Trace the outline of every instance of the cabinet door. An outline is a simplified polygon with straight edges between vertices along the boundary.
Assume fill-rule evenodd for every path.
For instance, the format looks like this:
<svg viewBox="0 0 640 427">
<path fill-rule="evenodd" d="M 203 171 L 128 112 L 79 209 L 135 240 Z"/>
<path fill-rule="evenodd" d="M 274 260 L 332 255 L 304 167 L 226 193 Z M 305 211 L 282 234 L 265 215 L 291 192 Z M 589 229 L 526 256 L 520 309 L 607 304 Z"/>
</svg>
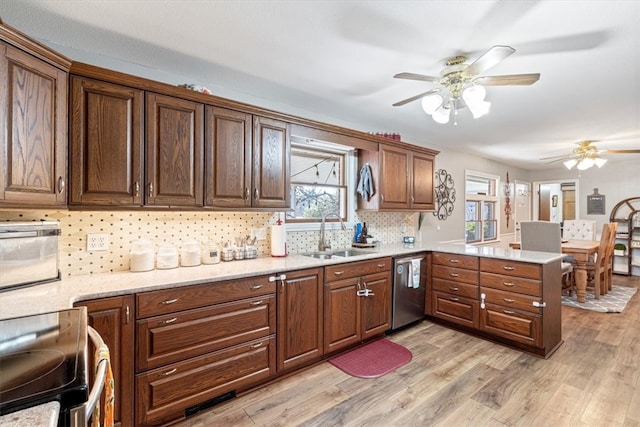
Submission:
<svg viewBox="0 0 640 427">
<path fill-rule="evenodd" d="M 140 206 L 142 202 L 141 187 L 143 183 L 142 153 L 143 117 L 144 106 L 143 91 L 95 80 L 79 77 L 71 77 L 70 147 L 72 161 L 70 163 L 70 205 L 103 205 Z"/>
<path fill-rule="evenodd" d="M 362 287 L 371 290 L 374 295 L 360 297 L 362 324 L 361 338 L 364 340 L 371 337 L 382 334 L 391 327 L 390 317 L 391 318 L 390 304 L 391 296 L 391 287 L 390 272 L 361 277 Z"/>
<path fill-rule="evenodd" d="M 324 284 L 324 319 L 325 323 L 324 346 L 325 353 L 329 353 L 337 350 L 360 342 L 361 338 L 361 320 L 359 298 L 357 294 L 360 278 L 356 277 Z"/>
<path fill-rule="evenodd" d="M 410 206 L 409 181 L 409 177 L 408 173 L 409 169 L 410 153 L 408 150 L 380 144 L 379 150 L 380 162 L 381 166 L 380 171 L 379 189 L 381 201 L 380 208 L 385 209 L 408 209 Z"/>
<path fill-rule="evenodd" d="M 486 304 L 486 308 L 480 311 L 480 328 L 485 331 L 497 336 L 502 337 L 518 342 L 536 347 L 542 347 L 543 340 L 542 327 L 542 318 L 540 315 L 518 310 L 514 310 L 509 307 L 491 304 Z"/>
<path fill-rule="evenodd" d="M 205 132 L 205 205 L 216 207 L 251 207 L 252 142 L 252 115 L 236 111 L 209 106 L 206 109 Z"/>
<path fill-rule="evenodd" d="M 133 316 L 134 298 L 133 295 L 116 297 L 80 302 L 76 306 L 87 306 L 88 322 L 102 337 L 110 352 L 110 359 L 114 380 L 115 406 L 115 425 L 126 427 L 134 425 L 134 351 L 134 327 Z M 90 365 L 94 355 L 91 352 Z M 104 400 L 101 406 L 104 407 Z"/>
<path fill-rule="evenodd" d="M 415 152 L 411 155 L 411 187 L 412 191 L 411 200 L 411 208 L 419 210 L 432 210 L 435 208 L 434 193 L 434 156 Z"/>
<path fill-rule="evenodd" d="M 66 192 L 67 171 L 67 73 L 3 42 L 0 43 L 0 135 L 0 205 L 51 207 L 65 206 L 67 202 Z"/>
<path fill-rule="evenodd" d="M 264 117 L 254 116 L 254 146 L 253 199 L 252 206 L 260 208 L 290 208 L 290 127 L 288 123 Z"/>
<path fill-rule="evenodd" d="M 277 303 L 278 311 L 277 326 L 278 352 L 277 356 L 278 364 L 278 371 L 301 365 L 307 362 L 319 359 L 323 354 L 323 284 L 321 268 L 287 273 L 287 277 L 279 286 L 277 292 Z"/>
<path fill-rule="evenodd" d="M 204 149 L 203 136 L 204 106 L 201 104 L 177 98 L 147 92 L 146 101 L 146 165 L 147 179 L 145 204 L 155 206 L 174 206 L 201 207 L 203 203 L 203 153 Z"/>
</svg>

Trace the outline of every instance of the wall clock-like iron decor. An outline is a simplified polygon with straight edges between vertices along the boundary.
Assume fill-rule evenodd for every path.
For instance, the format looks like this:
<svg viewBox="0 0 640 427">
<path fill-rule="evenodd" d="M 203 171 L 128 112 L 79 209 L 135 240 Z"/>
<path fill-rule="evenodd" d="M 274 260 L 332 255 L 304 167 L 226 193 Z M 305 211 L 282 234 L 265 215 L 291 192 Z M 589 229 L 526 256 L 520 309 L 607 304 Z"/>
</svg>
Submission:
<svg viewBox="0 0 640 427">
<path fill-rule="evenodd" d="M 439 169 L 435 175 L 435 189 L 437 204 L 437 208 L 434 214 L 439 220 L 446 220 L 446 218 L 452 214 L 454 207 L 454 203 L 456 199 L 456 194 L 454 186 L 454 181 L 451 175 L 444 169 Z"/>
</svg>

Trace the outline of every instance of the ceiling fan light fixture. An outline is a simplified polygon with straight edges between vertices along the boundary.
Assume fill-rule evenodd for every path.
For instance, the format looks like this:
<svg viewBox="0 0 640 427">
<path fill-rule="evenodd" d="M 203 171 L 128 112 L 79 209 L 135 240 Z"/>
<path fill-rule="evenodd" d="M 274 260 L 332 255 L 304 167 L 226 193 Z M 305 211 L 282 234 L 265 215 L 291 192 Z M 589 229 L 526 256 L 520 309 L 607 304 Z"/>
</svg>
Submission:
<svg viewBox="0 0 640 427">
<path fill-rule="evenodd" d="M 578 162 L 577 166 L 576 166 L 578 170 L 585 170 L 591 168 L 595 163 L 594 159 L 590 157 L 585 157 Z"/>
<path fill-rule="evenodd" d="M 473 85 L 468 87 L 463 91 L 462 96 L 465 102 L 470 106 L 479 104 L 483 102 L 486 96 L 486 90 L 483 86 L 479 85 Z"/>
<path fill-rule="evenodd" d="M 451 108 L 446 107 L 445 105 L 441 105 L 433 114 L 432 116 L 433 120 L 440 124 L 445 124 L 449 122 L 450 116 Z"/>
<path fill-rule="evenodd" d="M 564 162 L 563 163 L 566 168 L 570 170 L 578 163 L 575 159 L 570 159 Z"/>
<path fill-rule="evenodd" d="M 436 110 L 443 104 L 443 99 L 441 95 L 437 94 L 432 94 L 422 98 L 421 105 L 426 114 L 433 115 Z"/>
<path fill-rule="evenodd" d="M 596 157 L 594 161 L 596 166 L 599 168 L 601 168 L 607 161 L 607 159 L 599 157 Z"/>
<path fill-rule="evenodd" d="M 480 103 L 476 104 L 467 104 L 472 114 L 474 119 L 476 119 L 488 114 L 490 109 L 491 103 L 487 101 L 481 101 Z"/>
</svg>

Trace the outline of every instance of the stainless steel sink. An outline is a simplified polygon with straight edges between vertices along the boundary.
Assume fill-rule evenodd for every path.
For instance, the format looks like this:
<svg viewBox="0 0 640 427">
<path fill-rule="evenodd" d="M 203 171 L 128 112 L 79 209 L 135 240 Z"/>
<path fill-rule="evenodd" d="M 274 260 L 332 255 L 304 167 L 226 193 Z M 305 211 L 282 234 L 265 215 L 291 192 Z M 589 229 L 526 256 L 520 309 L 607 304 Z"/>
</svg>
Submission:
<svg viewBox="0 0 640 427">
<path fill-rule="evenodd" d="M 310 253 L 302 254 L 302 255 L 319 259 L 331 259 L 333 255 L 332 253 L 321 253 L 317 252 L 319 253 Z"/>
<path fill-rule="evenodd" d="M 347 250 L 343 250 L 332 252 L 333 255 L 339 257 L 350 257 L 354 256 L 370 254 L 371 252 L 349 249 L 345 249 Z"/>
</svg>

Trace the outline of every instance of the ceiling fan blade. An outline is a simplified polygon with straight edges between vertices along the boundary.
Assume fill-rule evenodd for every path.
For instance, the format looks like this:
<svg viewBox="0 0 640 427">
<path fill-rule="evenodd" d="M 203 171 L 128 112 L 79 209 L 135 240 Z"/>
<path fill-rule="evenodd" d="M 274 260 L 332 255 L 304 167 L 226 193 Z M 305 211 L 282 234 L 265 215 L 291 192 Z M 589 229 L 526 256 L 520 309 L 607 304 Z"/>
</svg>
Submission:
<svg viewBox="0 0 640 427">
<path fill-rule="evenodd" d="M 401 101 L 397 102 L 393 104 L 394 107 L 399 106 L 401 106 L 419 99 L 427 95 L 440 91 L 440 88 L 436 88 L 420 94 L 414 96 Z"/>
<path fill-rule="evenodd" d="M 515 52 L 515 49 L 509 46 L 496 45 L 490 49 L 466 68 L 462 73 L 467 76 L 479 75 L 497 64 Z"/>
<path fill-rule="evenodd" d="M 516 74 L 512 75 L 490 76 L 485 76 L 474 79 L 474 83 L 480 84 L 484 86 L 518 85 L 530 85 L 538 81 L 540 77 L 540 73 L 532 73 L 528 74 Z"/>
<path fill-rule="evenodd" d="M 396 78 L 414 80 L 431 82 L 435 82 L 435 83 L 439 82 L 440 78 L 438 77 L 412 73 L 407 72 L 403 72 L 397 74 L 392 77 Z"/>
<path fill-rule="evenodd" d="M 551 162 L 560 160 L 564 159 L 568 159 L 573 157 L 575 156 L 569 155 L 562 155 L 558 156 L 553 156 L 549 157 L 541 158 L 538 160 L 545 161 L 550 160 Z"/>
<path fill-rule="evenodd" d="M 629 149 L 617 150 L 613 149 L 615 150 L 600 150 L 601 153 L 608 154 L 640 154 L 640 149 Z"/>
</svg>

